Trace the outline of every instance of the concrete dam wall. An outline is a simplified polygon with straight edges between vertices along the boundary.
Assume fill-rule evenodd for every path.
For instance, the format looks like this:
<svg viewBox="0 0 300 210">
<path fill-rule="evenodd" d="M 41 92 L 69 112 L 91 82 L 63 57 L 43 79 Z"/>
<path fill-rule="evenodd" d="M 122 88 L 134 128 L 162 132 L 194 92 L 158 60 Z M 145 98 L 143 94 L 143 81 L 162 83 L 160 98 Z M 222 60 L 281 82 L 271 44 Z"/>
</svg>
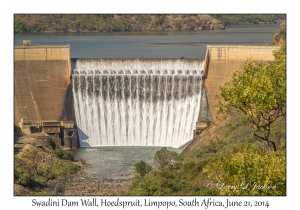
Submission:
<svg viewBox="0 0 300 210">
<path fill-rule="evenodd" d="M 90 59 L 70 59 L 70 45 L 60 46 L 15 46 L 14 51 L 14 122 L 18 125 L 22 118 L 26 118 L 30 121 L 69 120 L 74 122 L 76 117 L 77 130 L 79 137 L 79 142 L 81 147 L 112 145 L 126 146 L 135 145 L 169 146 L 178 147 L 193 139 L 193 130 L 197 129 L 203 125 L 198 123 L 196 128 L 196 122 L 205 122 L 212 120 L 207 110 L 216 103 L 215 96 L 220 93 L 220 87 L 230 80 L 233 72 L 243 70 L 243 66 L 248 59 L 266 62 L 274 60 L 273 52 L 280 47 L 258 46 L 227 46 L 207 45 L 206 58 L 192 59 L 186 58 L 174 59 Z"/>
<path fill-rule="evenodd" d="M 17 126 L 22 118 L 26 118 L 30 121 L 57 120 L 74 120 L 72 96 L 72 93 L 70 81 L 71 72 L 70 49 L 69 45 L 65 45 L 61 46 L 15 46 L 14 49 L 14 121 Z"/>
<path fill-rule="evenodd" d="M 211 107 L 215 105 L 217 101 L 216 97 L 220 92 L 220 87 L 224 85 L 227 82 L 231 80 L 233 72 L 242 71 L 244 66 L 248 59 L 264 62 L 273 61 L 274 59 L 273 52 L 281 48 L 277 46 L 237 46 L 215 45 L 207 45 L 204 70 L 205 78 L 205 86 L 208 99 L 208 106 Z"/>
</svg>

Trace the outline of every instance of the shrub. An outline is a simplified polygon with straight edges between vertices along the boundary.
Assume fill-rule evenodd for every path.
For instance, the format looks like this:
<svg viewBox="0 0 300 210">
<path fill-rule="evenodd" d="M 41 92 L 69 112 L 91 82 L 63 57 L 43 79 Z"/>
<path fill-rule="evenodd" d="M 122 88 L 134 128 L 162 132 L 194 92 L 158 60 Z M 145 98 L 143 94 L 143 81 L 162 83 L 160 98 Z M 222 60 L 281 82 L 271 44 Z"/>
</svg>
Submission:
<svg viewBox="0 0 300 210">
<path fill-rule="evenodd" d="M 56 147 L 54 151 L 52 152 L 60 158 L 62 158 L 64 154 L 64 152 L 62 148 L 58 145 L 56 145 Z"/>
<path fill-rule="evenodd" d="M 61 191 L 61 187 L 62 186 L 56 185 L 54 189 L 54 191 L 56 194 L 60 192 Z"/>
<path fill-rule="evenodd" d="M 73 161 L 74 159 L 73 152 L 71 151 L 64 151 L 63 156 L 64 159 L 67 159 Z"/>
<path fill-rule="evenodd" d="M 179 155 L 175 152 L 168 151 L 166 147 L 164 147 L 157 151 L 154 157 L 154 164 L 158 167 L 162 169 L 163 168 L 169 166 L 173 167 L 178 168 L 179 165 L 182 159 L 181 159 L 180 155 Z"/>
<path fill-rule="evenodd" d="M 25 186 L 27 186 L 31 185 L 33 181 L 33 177 L 28 172 L 21 168 L 22 169 L 17 170 L 16 168 L 14 171 L 14 177 L 15 183 Z"/>
<path fill-rule="evenodd" d="M 73 161 L 74 159 L 73 152 L 71 151 L 65 151 L 58 145 L 56 145 L 56 147 L 54 151 L 52 152 L 56 155 L 60 158 L 61 158 Z"/>
<path fill-rule="evenodd" d="M 203 172 L 214 179 L 215 183 L 224 183 L 228 186 L 238 186 L 236 190 L 229 188 L 220 188 L 220 195 L 232 196 L 233 195 L 241 195 L 245 196 L 252 195 L 256 195 L 260 196 L 265 195 L 286 195 L 286 155 L 284 150 L 274 152 L 276 153 L 263 150 L 246 149 L 230 156 L 221 157 L 217 157 L 204 168 Z M 266 186 L 261 188 L 255 186 Z M 267 186 L 270 186 L 268 189 Z"/>
<path fill-rule="evenodd" d="M 61 160 L 57 162 L 56 163 L 55 165 L 51 166 L 51 171 L 57 178 L 57 176 L 61 176 L 69 174 L 73 174 L 74 173 L 78 170 L 79 166 L 74 164 L 70 162 L 66 162 L 66 161 Z"/>
<path fill-rule="evenodd" d="M 140 162 L 139 162 L 134 165 L 135 169 L 136 174 L 137 172 L 138 177 L 143 177 L 150 172 L 152 168 L 151 167 L 150 165 L 145 162 L 141 160 Z"/>
</svg>

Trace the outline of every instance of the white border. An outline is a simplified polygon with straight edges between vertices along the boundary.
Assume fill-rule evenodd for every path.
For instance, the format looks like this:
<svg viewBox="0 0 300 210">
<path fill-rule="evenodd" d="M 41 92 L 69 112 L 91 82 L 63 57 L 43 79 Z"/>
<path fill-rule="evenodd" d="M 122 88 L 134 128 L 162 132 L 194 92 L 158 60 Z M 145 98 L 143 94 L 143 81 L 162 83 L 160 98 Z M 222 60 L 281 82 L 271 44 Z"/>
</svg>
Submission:
<svg viewBox="0 0 300 210">
<path fill-rule="evenodd" d="M 288 168 L 287 173 L 287 197 L 230 197 L 230 199 L 239 200 L 268 200 L 271 205 L 268 209 L 282 209 L 288 207 L 292 207 L 299 208 L 299 183 L 297 179 L 299 174 L 299 146 L 298 129 L 299 104 L 298 100 L 299 92 L 299 69 L 298 64 L 299 56 L 296 50 L 299 40 L 298 36 L 299 32 L 299 17 L 296 10 L 297 5 L 288 2 L 265 0 L 240 1 L 236 0 L 226 1 L 222 0 L 204 1 L 193 1 L 189 0 L 181 1 L 172 0 L 166 1 L 157 0 L 147 1 L 84 1 L 80 2 L 74 1 L 37 1 L 33 0 L 25 1 L 16 0 L 2 3 L 1 8 L 1 57 L 2 63 L 0 88 L 1 92 L 1 133 L 1 158 L 2 162 L 0 187 L 0 195 L 1 209 L 14 209 L 15 207 L 25 209 L 31 208 L 31 201 L 34 197 L 13 197 L 13 150 L 12 146 L 13 142 L 13 130 L 12 126 L 13 122 L 13 13 L 85 13 L 89 14 L 94 13 L 163 13 L 167 14 L 174 13 L 200 13 L 204 14 L 213 13 L 225 13 L 229 14 L 238 13 L 266 13 L 273 14 L 282 13 L 287 14 L 287 59 L 288 63 L 287 82 L 288 119 L 287 130 L 287 164 Z M 180 197 L 157 197 L 154 199 L 163 200 L 181 199 Z M 135 200 L 135 197 L 120 197 L 125 200 Z M 79 200 L 81 197 L 66 197 L 69 199 Z M 227 197 L 213 197 L 217 199 L 223 200 Z M 113 200 L 117 197 L 107 197 L 107 199 Z M 74 209 L 74 207 L 62 207 L 65 209 Z M 211 209 L 222 209 L 220 208 L 208 208 Z M 46 197 L 41 197 L 41 199 L 46 199 Z M 201 200 L 206 197 L 200 197 Z M 205 209 L 199 207 L 196 209 Z"/>
</svg>

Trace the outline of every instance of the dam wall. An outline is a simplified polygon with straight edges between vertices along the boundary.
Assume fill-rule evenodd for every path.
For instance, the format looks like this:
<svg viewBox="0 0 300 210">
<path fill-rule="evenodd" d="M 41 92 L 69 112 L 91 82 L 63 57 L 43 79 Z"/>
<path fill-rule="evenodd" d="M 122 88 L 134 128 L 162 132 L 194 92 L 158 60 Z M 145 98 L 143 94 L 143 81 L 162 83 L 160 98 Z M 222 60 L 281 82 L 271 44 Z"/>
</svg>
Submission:
<svg viewBox="0 0 300 210">
<path fill-rule="evenodd" d="M 217 102 L 216 96 L 221 92 L 220 87 L 224 85 L 226 82 L 230 81 L 234 72 L 243 70 L 244 64 L 250 59 L 260 62 L 266 62 L 274 60 L 273 52 L 281 48 L 277 46 L 253 46 L 215 45 L 207 45 L 206 55 L 204 65 L 205 87 L 207 95 L 208 101 L 208 105 L 211 109 Z"/>
<path fill-rule="evenodd" d="M 30 121 L 75 121 L 75 115 L 80 147 L 100 146 L 165 146 L 180 147 L 193 139 L 193 130 L 203 129 L 206 122 L 213 120 L 213 113 L 209 113 L 209 109 L 217 103 L 216 97 L 220 92 L 220 87 L 231 80 L 233 72 L 244 70 L 243 66 L 249 59 L 265 62 L 274 60 L 273 52 L 280 48 L 273 46 L 243 46 L 207 45 L 206 58 L 154 58 L 136 59 L 120 58 L 116 59 L 102 58 L 70 59 L 70 46 L 66 45 L 46 46 L 14 46 L 14 123 L 18 125 L 22 117 Z"/>
<path fill-rule="evenodd" d="M 74 120 L 74 114 L 72 96 L 72 89 L 70 81 L 71 74 L 70 47 L 69 45 L 53 45 L 49 46 L 15 46 L 14 49 L 14 123 L 18 125 L 22 118 L 26 118 L 30 121 L 57 120 Z"/>
</svg>

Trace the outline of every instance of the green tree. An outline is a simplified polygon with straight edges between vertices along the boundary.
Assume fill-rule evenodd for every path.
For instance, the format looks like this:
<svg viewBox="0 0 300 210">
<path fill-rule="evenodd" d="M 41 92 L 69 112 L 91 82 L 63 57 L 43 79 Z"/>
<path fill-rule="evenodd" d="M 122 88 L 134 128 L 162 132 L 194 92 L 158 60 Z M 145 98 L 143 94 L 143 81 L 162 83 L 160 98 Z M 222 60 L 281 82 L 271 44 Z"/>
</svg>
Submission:
<svg viewBox="0 0 300 210">
<path fill-rule="evenodd" d="M 248 117 L 248 120 L 255 126 L 254 135 L 265 142 L 276 151 L 276 145 L 274 141 L 270 140 L 270 126 L 279 116 L 285 116 L 286 98 L 286 54 L 284 50 L 277 50 L 274 54 L 276 60 L 267 64 L 250 61 L 247 62 L 244 67 L 244 71 L 234 73 L 232 80 L 224 85 L 221 89 L 221 98 L 217 106 L 221 110 L 226 111 L 226 109 L 233 107 L 238 109 L 245 113 Z"/>
<path fill-rule="evenodd" d="M 17 33 L 21 33 L 26 32 L 26 28 L 25 24 L 21 21 L 17 20 L 19 21 L 15 21 L 14 24 L 14 32 Z"/>
<path fill-rule="evenodd" d="M 180 163 L 181 159 L 180 155 L 173 151 L 168 151 L 166 147 L 164 147 L 157 151 L 154 157 L 154 164 L 159 168 L 164 168 L 168 166 L 174 167 L 177 168 Z"/>
<path fill-rule="evenodd" d="M 280 45 L 281 43 L 282 49 L 283 47 L 285 51 L 286 32 L 286 21 L 283 21 L 280 26 L 280 27 L 274 36 L 274 38 L 272 44 L 273 45 Z"/>
<path fill-rule="evenodd" d="M 152 168 L 151 167 L 150 165 L 145 162 L 141 160 L 141 161 L 137 163 L 134 165 L 135 169 L 135 171 L 140 178 L 143 177 L 150 172 Z"/>
</svg>

